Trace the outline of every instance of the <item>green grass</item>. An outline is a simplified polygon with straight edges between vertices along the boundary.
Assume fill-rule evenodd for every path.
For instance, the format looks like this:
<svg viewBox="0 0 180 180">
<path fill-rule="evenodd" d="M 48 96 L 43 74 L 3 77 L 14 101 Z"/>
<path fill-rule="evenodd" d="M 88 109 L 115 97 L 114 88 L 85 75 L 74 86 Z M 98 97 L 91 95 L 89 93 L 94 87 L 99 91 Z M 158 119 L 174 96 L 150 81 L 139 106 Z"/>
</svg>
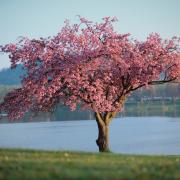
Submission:
<svg viewBox="0 0 180 180">
<path fill-rule="evenodd" d="M 118 179 L 180 179 L 180 156 L 144 156 L 126 155 L 122 155 L 109 153 L 92 153 L 70 152 L 41 151 L 26 150 L 12 149 L 0 149 L 0 179 L 4 180 L 9 179 L 36 179 L 40 180 L 53 179 L 86 179 L 111 179 L 109 180 Z"/>
</svg>

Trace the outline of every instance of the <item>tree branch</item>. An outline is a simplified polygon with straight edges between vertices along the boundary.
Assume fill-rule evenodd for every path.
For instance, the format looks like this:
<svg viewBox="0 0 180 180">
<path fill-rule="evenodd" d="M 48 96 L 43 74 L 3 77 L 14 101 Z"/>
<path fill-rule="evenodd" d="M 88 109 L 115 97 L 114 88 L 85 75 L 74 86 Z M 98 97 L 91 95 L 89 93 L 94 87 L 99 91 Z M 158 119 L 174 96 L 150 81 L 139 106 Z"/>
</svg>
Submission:
<svg viewBox="0 0 180 180">
<path fill-rule="evenodd" d="M 95 114 L 96 120 L 99 125 L 104 126 L 105 124 L 104 120 L 103 122 L 103 117 L 102 116 L 99 112 L 95 112 Z"/>
<path fill-rule="evenodd" d="M 173 81 L 177 79 L 178 78 L 171 78 L 173 79 L 164 80 L 154 81 L 148 82 L 148 85 L 155 85 L 167 83 Z"/>
<path fill-rule="evenodd" d="M 162 84 L 166 83 L 171 82 L 177 79 L 178 78 L 171 78 L 173 79 L 165 80 L 153 81 L 146 83 L 149 85 L 155 85 Z M 142 84 L 134 88 L 131 88 L 128 92 L 137 90 L 138 89 L 146 85 L 147 84 Z"/>
</svg>

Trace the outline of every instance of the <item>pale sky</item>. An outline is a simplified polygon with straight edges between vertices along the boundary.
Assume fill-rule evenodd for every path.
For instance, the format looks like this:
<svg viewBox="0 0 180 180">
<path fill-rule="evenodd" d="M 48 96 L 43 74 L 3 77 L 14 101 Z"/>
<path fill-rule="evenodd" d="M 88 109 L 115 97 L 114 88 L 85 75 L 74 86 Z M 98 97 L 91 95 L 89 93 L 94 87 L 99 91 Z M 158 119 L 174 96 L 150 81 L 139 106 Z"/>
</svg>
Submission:
<svg viewBox="0 0 180 180">
<path fill-rule="evenodd" d="M 72 23 L 77 22 L 77 15 L 79 15 L 94 21 L 100 21 L 105 16 L 116 16 L 119 20 L 116 24 L 116 30 L 121 33 L 131 33 L 132 37 L 142 40 L 145 39 L 148 34 L 152 32 L 159 32 L 164 39 L 175 35 L 180 37 L 180 0 L 0 0 L 0 44 L 4 44 L 12 42 L 16 42 L 19 36 L 26 36 L 32 38 L 46 37 L 55 35 L 63 25 L 64 19 L 70 19 Z M 8 67 L 10 64 L 7 55 L 0 54 L 0 69 Z"/>
</svg>

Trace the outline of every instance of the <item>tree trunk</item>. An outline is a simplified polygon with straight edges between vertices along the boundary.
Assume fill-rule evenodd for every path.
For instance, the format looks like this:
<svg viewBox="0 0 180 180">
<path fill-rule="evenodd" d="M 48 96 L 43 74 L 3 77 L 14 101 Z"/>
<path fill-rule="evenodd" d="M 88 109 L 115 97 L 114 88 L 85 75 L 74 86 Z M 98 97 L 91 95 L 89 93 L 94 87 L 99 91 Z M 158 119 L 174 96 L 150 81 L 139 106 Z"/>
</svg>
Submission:
<svg viewBox="0 0 180 180">
<path fill-rule="evenodd" d="M 116 116 L 117 112 L 115 111 L 113 112 L 105 112 L 103 113 L 95 112 L 95 116 L 98 127 L 98 137 L 96 141 L 97 144 L 99 148 L 99 152 L 110 152 L 109 141 L 109 125 L 113 118 Z M 117 101 L 120 107 L 123 105 L 126 98 L 126 96 L 122 94 L 118 99 L 118 101 Z"/>
<path fill-rule="evenodd" d="M 96 142 L 99 148 L 99 152 L 108 152 L 110 151 L 109 144 L 109 126 L 105 126 L 101 127 L 103 126 L 98 126 L 99 131 L 98 140 L 97 138 Z"/>
<path fill-rule="evenodd" d="M 101 123 L 100 123 L 98 118 L 96 115 L 96 120 L 98 127 L 98 137 L 96 141 L 98 148 L 99 148 L 99 152 L 110 152 L 109 141 L 109 123 L 106 124 L 105 122 Z"/>
</svg>

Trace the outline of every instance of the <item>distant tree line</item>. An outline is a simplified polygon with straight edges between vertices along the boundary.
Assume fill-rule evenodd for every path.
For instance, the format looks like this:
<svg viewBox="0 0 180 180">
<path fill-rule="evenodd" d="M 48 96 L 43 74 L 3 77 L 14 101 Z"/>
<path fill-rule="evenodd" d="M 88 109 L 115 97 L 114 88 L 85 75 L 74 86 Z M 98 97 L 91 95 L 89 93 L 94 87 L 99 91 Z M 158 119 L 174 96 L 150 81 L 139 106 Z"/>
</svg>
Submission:
<svg viewBox="0 0 180 180">
<path fill-rule="evenodd" d="M 180 96 L 180 84 L 175 83 L 173 84 L 167 84 L 156 86 L 151 86 L 151 88 L 147 89 L 143 88 L 138 90 L 139 91 L 134 92 L 130 98 L 131 98 L 137 101 L 140 100 L 148 98 L 151 99 L 155 98 L 159 99 L 158 98 L 163 100 L 164 99 L 169 99 L 167 98 L 172 99 L 170 98 L 174 99 L 178 98 L 179 100 Z"/>
<path fill-rule="evenodd" d="M 6 94 L 12 90 L 13 89 L 18 87 L 18 85 L 0 85 L 0 102 L 2 102 Z"/>
</svg>

